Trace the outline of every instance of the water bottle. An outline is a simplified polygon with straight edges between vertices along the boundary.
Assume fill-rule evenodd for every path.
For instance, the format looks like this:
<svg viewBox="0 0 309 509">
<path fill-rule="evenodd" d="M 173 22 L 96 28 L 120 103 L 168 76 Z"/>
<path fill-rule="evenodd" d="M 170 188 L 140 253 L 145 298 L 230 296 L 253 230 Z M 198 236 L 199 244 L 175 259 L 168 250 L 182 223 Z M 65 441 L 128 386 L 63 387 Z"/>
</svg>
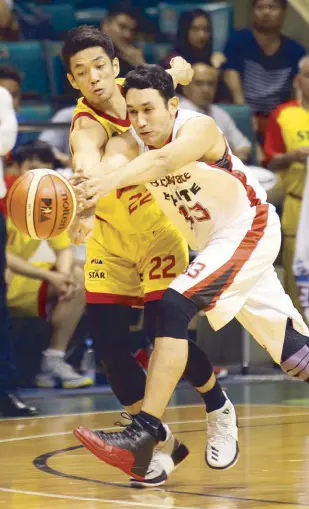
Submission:
<svg viewBox="0 0 309 509">
<path fill-rule="evenodd" d="M 95 382 L 96 374 L 96 370 L 95 353 L 93 347 L 93 339 L 91 338 L 87 338 L 84 342 L 85 347 L 83 355 L 81 361 L 81 371 L 83 375 L 93 380 L 94 384 Z"/>
</svg>

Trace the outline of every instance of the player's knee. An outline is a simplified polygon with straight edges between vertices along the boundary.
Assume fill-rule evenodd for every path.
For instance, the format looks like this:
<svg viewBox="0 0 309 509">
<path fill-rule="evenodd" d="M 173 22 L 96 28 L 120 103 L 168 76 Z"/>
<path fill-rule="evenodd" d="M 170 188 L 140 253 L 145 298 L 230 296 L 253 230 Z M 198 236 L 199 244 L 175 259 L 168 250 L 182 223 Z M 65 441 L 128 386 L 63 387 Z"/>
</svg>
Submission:
<svg viewBox="0 0 309 509">
<path fill-rule="evenodd" d="M 282 353 L 280 365 L 283 371 L 294 378 L 308 382 L 309 382 L 309 337 L 300 333 L 293 328 L 293 324 L 291 319 L 288 319 L 286 329 Z"/>
<path fill-rule="evenodd" d="M 194 303 L 173 289 L 168 289 L 161 300 L 157 301 L 155 315 L 150 318 L 150 325 L 153 337 L 167 337 L 183 339 L 188 339 L 188 326 L 191 320 L 198 310 Z M 147 320 L 147 308 L 145 308 L 146 322 Z"/>
</svg>

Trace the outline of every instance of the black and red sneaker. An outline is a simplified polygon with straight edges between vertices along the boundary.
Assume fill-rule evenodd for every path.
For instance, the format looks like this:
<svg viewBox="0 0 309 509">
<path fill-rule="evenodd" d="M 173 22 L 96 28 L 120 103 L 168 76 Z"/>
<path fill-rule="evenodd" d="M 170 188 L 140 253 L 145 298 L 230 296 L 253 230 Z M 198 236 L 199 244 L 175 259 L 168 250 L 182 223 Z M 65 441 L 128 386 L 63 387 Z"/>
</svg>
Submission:
<svg viewBox="0 0 309 509">
<path fill-rule="evenodd" d="M 79 441 L 93 454 L 103 461 L 121 470 L 135 479 L 140 480 L 144 479 L 148 469 L 156 442 L 155 438 L 146 430 L 142 426 L 136 419 L 133 419 L 132 424 L 128 425 L 124 431 L 118 432 L 106 433 L 102 431 L 92 431 L 87 428 L 79 427 L 74 430 L 74 434 Z"/>
</svg>

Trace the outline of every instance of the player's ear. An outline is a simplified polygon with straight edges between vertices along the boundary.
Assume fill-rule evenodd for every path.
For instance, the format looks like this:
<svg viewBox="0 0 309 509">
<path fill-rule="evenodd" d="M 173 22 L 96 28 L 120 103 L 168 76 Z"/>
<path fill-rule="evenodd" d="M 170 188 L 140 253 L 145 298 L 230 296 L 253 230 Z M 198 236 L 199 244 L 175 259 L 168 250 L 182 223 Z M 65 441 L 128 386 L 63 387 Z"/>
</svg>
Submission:
<svg viewBox="0 0 309 509">
<path fill-rule="evenodd" d="M 174 98 L 169 99 L 168 104 L 168 108 L 170 113 L 174 116 L 175 116 L 179 106 L 179 100 L 177 96 L 172 97 Z"/>
<path fill-rule="evenodd" d="M 115 78 L 119 75 L 120 70 L 119 61 L 117 57 L 115 57 L 112 62 L 113 69 Z"/>
<path fill-rule="evenodd" d="M 79 88 L 72 74 L 68 73 L 67 74 L 67 78 L 70 84 L 74 89 L 79 90 Z"/>
</svg>

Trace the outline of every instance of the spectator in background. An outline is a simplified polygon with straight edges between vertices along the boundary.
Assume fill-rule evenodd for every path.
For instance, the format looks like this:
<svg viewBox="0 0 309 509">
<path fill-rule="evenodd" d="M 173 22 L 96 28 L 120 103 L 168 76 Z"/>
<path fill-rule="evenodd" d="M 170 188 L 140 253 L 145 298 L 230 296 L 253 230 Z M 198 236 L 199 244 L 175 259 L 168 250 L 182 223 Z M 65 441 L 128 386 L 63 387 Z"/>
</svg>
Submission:
<svg viewBox="0 0 309 509">
<path fill-rule="evenodd" d="M 0 65 L 0 85 L 8 90 L 11 95 L 13 99 L 13 104 L 16 114 L 18 122 L 23 122 L 23 115 L 19 112 L 21 104 L 21 76 L 17 70 L 13 67 L 8 65 Z M 27 141 L 25 133 L 19 131 L 17 138 L 14 149 L 15 150 Z"/>
<path fill-rule="evenodd" d="M 284 196 L 282 217 L 284 286 L 286 291 L 292 299 L 294 304 L 301 312 L 302 310 L 298 300 L 298 291 L 292 269 L 295 247 L 295 241 L 298 225 L 302 199 L 307 174 L 306 163 L 309 156 L 309 55 L 301 59 L 299 63 L 299 72 L 295 82 L 297 99 L 283 104 L 274 110 L 269 119 L 266 131 L 264 148 L 267 163 L 272 170 L 280 173 L 279 177 L 283 188 Z"/>
<path fill-rule="evenodd" d="M 9 218 L 7 224 L 8 235 L 7 246 L 8 287 L 7 298 L 9 307 L 21 311 L 26 315 L 41 316 L 49 319 L 52 329 L 52 333 L 48 349 L 44 352 L 40 370 L 36 377 L 36 385 L 40 387 L 54 387 L 59 381 L 63 388 L 74 388 L 92 385 L 93 381 L 89 378 L 82 376 L 73 370 L 72 366 L 65 362 L 64 357 L 69 342 L 85 309 L 84 290 L 84 272 L 75 262 L 67 232 L 47 241 L 55 254 L 56 259 L 55 263 L 31 263 L 29 260 L 37 250 L 42 241 L 33 239 L 17 230 Z M 55 160 L 52 150 L 45 142 L 35 141 L 22 146 L 16 151 L 15 158 L 21 174 L 28 170 L 40 167 L 54 168 Z"/>
<path fill-rule="evenodd" d="M 108 12 L 101 24 L 101 30 L 112 38 L 115 50 L 115 56 L 119 59 L 121 76 L 125 76 L 128 72 L 136 67 L 136 66 L 145 62 L 142 50 L 134 46 L 134 45 L 139 27 L 139 18 L 138 11 L 132 7 L 125 4 L 118 3 L 120 4 L 111 4 Z"/>
<path fill-rule="evenodd" d="M 232 149 L 234 154 L 238 156 L 242 161 L 247 161 L 251 151 L 251 144 L 247 138 L 241 133 L 228 113 L 218 106 L 213 104 L 217 89 L 219 76 L 219 70 L 204 63 L 195 63 L 192 67 L 194 71 L 194 75 L 190 84 L 181 88 L 180 107 L 182 108 L 194 110 L 212 117 L 225 136 Z"/>
<path fill-rule="evenodd" d="M 16 387 L 14 383 L 14 371 L 11 346 L 9 336 L 9 326 L 8 311 L 6 301 L 6 288 L 5 277 L 6 259 L 5 255 L 6 235 L 6 229 L 4 216 L 0 207 L 0 414 L 7 417 L 24 416 L 36 415 L 37 411 L 34 407 L 28 406 L 20 399 L 16 392 Z M 5 88 L 0 87 L 0 198 L 4 197 L 6 193 L 5 185 L 2 173 L 2 164 L 1 157 L 13 148 L 16 139 L 17 131 L 17 124 L 16 117 L 14 112 L 12 98 Z"/>
<path fill-rule="evenodd" d="M 234 103 L 239 104 L 246 102 L 250 105 L 258 121 L 258 130 L 262 139 L 265 129 L 267 118 L 273 109 L 283 102 L 289 100 L 291 96 L 293 79 L 297 73 L 297 64 L 301 57 L 305 55 L 305 50 L 299 43 L 282 35 L 281 30 L 285 16 L 287 0 L 252 0 L 253 29 L 243 29 L 235 32 L 227 43 L 225 52 L 226 62 L 223 66 L 225 70 L 225 80 L 232 94 Z"/>
<path fill-rule="evenodd" d="M 0 0 L 0 41 L 7 42 L 14 42 L 20 40 L 20 29 L 18 21 L 13 9 L 13 0 Z"/>
<path fill-rule="evenodd" d="M 208 13 L 201 9 L 195 9 L 195 10 L 184 12 L 179 17 L 177 33 L 174 49 L 166 56 L 162 64 L 167 69 L 170 65 L 170 60 L 176 56 L 181 56 L 191 64 L 202 62 L 212 65 L 219 68 L 223 61 L 223 54 L 213 52 L 213 35 L 211 18 Z"/>
<path fill-rule="evenodd" d="M 69 141 L 70 127 L 73 115 L 73 112 L 76 106 L 67 107 L 60 110 L 51 118 L 50 122 L 55 124 L 60 123 L 69 123 L 67 129 L 52 129 L 54 128 L 47 129 L 40 134 L 39 139 L 49 144 L 53 150 L 56 159 L 60 162 L 63 167 L 71 167 L 71 154 Z"/>
</svg>

